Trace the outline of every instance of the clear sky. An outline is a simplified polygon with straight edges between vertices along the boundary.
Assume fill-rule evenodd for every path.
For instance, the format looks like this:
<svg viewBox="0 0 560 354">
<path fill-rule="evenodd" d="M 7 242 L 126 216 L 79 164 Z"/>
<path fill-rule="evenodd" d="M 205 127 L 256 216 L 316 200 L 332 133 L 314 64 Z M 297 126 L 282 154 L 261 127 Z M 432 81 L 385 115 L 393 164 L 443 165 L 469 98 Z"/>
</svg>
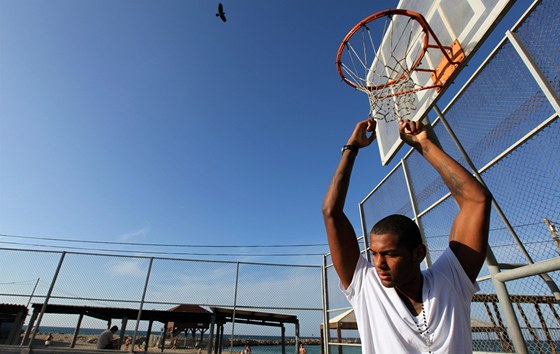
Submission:
<svg viewBox="0 0 560 354">
<path fill-rule="evenodd" d="M 322 253 L 327 251 L 321 208 L 322 199 L 346 141 L 356 122 L 366 117 L 368 109 L 367 97 L 343 83 L 336 72 L 335 55 L 341 40 L 355 23 L 376 11 L 397 6 L 398 1 L 222 1 L 228 20 L 224 24 L 216 15 L 218 1 L 203 0 L 128 1 L 0 0 L 0 235 L 0 247 L 30 247 L 6 242 L 65 247 L 235 254 Z M 360 153 L 347 203 L 354 225 L 359 225 L 358 204 L 391 168 L 381 167 L 376 144 Z M 261 248 L 174 248 L 85 244 L 10 237 L 5 235 L 95 241 L 228 246 L 321 244 L 315 247 Z M 320 256 L 268 257 L 220 256 L 216 259 L 320 264 Z"/>
<path fill-rule="evenodd" d="M 219 1 L 203 0 L 0 0 L 0 247 L 26 247 L 77 250 L 113 250 L 191 253 L 183 256 L 191 258 L 321 264 L 320 255 L 304 255 L 296 257 L 254 257 L 279 253 L 322 254 L 328 251 L 320 206 L 344 145 L 356 122 L 367 117 L 369 106 L 365 95 L 343 83 L 336 72 L 335 55 L 342 39 L 357 22 L 379 10 L 396 7 L 398 1 L 301 1 L 223 0 L 227 23 L 215 16 Z M 360 234 L 358 204 L 395 165 L 381 166 L 376 143 L 359 153 L 346 205 L 349 217 Z M 94 244 L 48 240 L 43 238 L 111 242 L 188 245 L 215 245 L 221 248 Z M 282 248 L 223 247 L 225 246 L 302 245 Z"/>
</svg>

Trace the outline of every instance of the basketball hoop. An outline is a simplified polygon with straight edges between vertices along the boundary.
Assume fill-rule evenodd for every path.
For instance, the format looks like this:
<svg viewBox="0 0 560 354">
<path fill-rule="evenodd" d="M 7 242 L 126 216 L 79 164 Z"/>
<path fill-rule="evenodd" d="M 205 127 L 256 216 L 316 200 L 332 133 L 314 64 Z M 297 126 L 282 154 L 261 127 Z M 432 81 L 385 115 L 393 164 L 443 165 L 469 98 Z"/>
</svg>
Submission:
<svg viewBox="0 0 560 354">
<path fill-rule="evenodd" d="M 421 14 L 403 9 L 391 9 L 376 13 L 366 18 L 353 27 L 343 40 L 338 50 L 336 62 L 338 72 L 344 82 L 368 95 L 370 106 L 369 118 L 388 121 L 404 118 L 416 110 L 416 93 L 423 90 L 434 89 L 438 92 L 444 87 L 450 77 L 465 57 L 460 45 L 457 40 L 450 46 L 443 46 Z M 429 48 L 441 53 L 441 59 L 436 67 L 431 59 L 425 58 Z M 431 80 L 426 81 L 418 79 L 418 75 L 431 75 Z M 371 32 L 380 33 L 379 40 L 375 41 Z M 382 22 L 380 19 L 386 19 L 382 30 L 376 30 Z"/>
</svg>

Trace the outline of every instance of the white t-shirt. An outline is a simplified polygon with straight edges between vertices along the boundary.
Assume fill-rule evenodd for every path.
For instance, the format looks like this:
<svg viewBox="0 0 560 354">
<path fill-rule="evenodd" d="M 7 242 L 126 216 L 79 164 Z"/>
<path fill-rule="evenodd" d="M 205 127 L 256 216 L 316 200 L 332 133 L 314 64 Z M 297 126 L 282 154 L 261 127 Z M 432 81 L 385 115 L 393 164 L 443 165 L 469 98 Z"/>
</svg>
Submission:
<svg viewBox="0 0 560 354">
<path fill-rule="evenodd" d="M 422 314 L 417 319 L 409 311 L 394 288 L 386 288 L 382 285 L 374 268 L 364 257 L 359 257 L 351 284 L 346 291 L 340 283 L 340 288 L 350 302 L 355 313 L 364 354 L 385 353 L 397 354 L 428 353 L 428 348 L 425 339 L 421 337 L 415 319 L 423 326 Z M 450 353 L 455 354 L 472 353 L 472 340 L 470 320 L 470 306 L 473 295 L 479 290 L 478 285 L 471 282 L 453 252 L 448 247 L 429 269 L 422 272 L 424 279 L 422 292 L 423 304 L 431 340 L 429 349 L 433 353 Z"/>
</svg>

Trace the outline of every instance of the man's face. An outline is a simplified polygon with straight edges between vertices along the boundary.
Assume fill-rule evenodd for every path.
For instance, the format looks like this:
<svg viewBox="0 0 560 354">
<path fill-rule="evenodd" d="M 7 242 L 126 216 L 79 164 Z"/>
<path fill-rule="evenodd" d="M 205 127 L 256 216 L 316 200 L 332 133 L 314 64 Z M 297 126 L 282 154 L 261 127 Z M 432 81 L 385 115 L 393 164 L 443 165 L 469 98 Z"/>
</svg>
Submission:
<svg viewBox="0 0 560 354">
<path fill-rule="evenodd" d="M 408 249 L 403 243 L 399 243 L 399 237 L 393 234 L 376 234 L 372 233 L 370 239 L 370 250 L 374 266 L 383 286 L 388 287 L 401 287 L 411 281 L 416 275 L 419 270 L 419 266 L 420 262 L 416 253 Z"/>
</svg>

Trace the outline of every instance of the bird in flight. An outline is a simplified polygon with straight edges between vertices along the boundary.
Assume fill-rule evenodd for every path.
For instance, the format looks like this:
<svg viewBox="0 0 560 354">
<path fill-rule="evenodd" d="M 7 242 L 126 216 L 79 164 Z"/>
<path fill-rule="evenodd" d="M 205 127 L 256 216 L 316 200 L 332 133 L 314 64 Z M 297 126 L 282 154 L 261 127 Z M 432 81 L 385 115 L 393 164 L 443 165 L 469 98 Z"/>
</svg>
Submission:
<svg viewBox="0 0 560 354">
<path fill-rule="evenodd" d="M 225 12 L 224 12 L 222 3 L 219 3 L 218 8 L 218 13 L 216 13 L 216 16 L 220 17 L 223 22 L 226 22 Z"/>
</svg>

